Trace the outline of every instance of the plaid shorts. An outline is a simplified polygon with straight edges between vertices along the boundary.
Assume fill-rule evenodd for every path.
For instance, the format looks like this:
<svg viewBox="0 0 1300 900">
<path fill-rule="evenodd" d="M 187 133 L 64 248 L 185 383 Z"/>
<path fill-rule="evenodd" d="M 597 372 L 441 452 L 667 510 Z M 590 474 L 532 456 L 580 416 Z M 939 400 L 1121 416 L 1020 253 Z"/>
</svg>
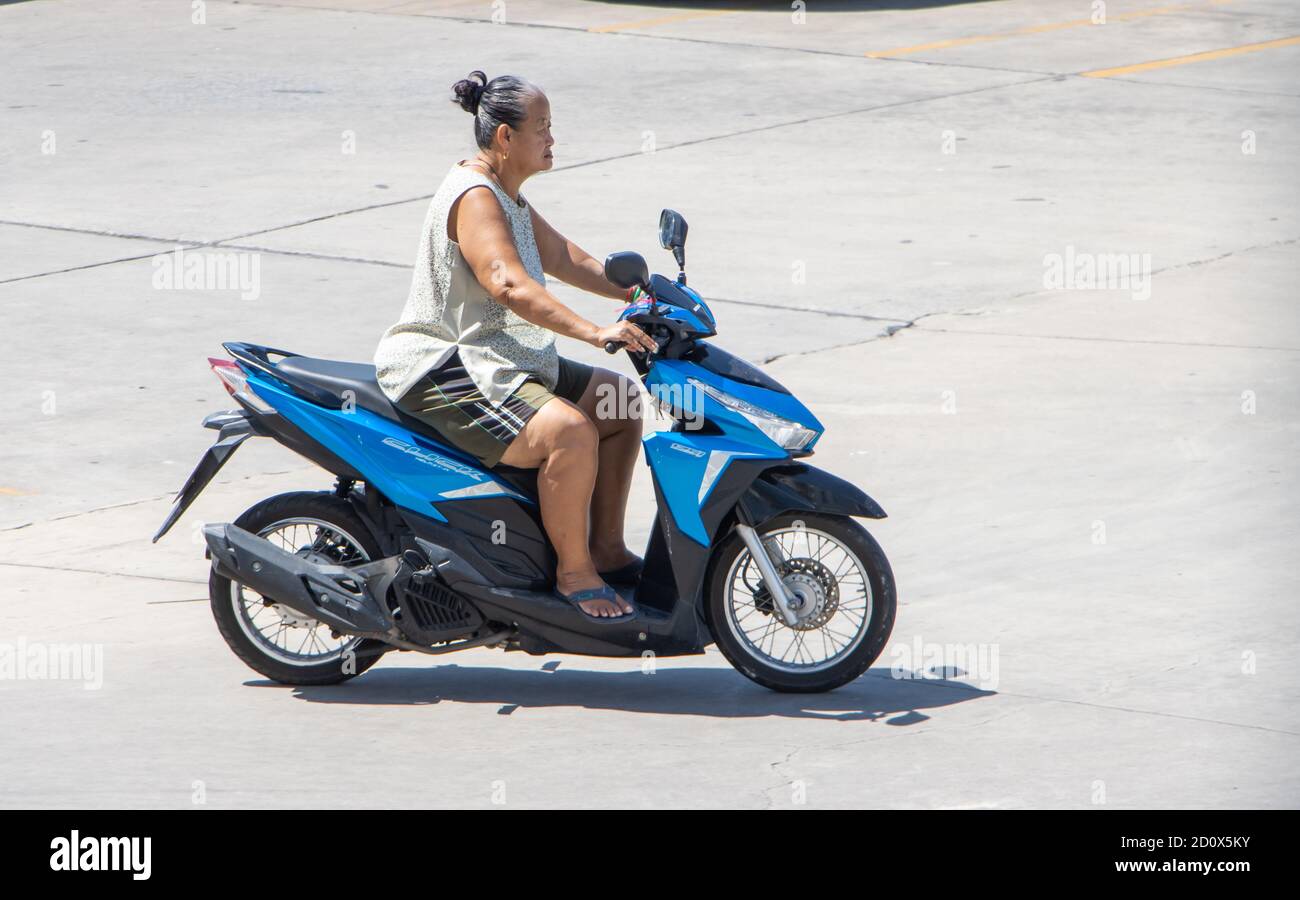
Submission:
<svg viewBox="0 0 1300 900">
<path fill-rule="evenodd" d="M 442 366 L 429 372 L 398 400 L 396 405 L 406 413 L 432 427 L 446 442 L 477 459 L 488 468 L 496 466 L 509 445 L 535 413 L 548 401 L 558 396 L 575 403 L 580 400 L 594 372 L 591 366 L 561 357 L 556 391 L 552 392 L 534 377 L 527 378 L 500 406 L 488 402 L 468 375 L 457 353 L 453 351 L 452 355 Z"/>
</svg>

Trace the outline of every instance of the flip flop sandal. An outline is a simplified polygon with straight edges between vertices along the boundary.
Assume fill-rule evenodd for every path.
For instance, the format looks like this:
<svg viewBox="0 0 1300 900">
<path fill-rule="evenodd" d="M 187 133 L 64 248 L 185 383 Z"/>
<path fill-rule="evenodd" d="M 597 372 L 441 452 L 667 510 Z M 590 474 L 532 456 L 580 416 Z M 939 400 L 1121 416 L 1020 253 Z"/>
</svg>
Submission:
<svg viewBox="0 0 1300 900">
<path fill-rule="evenodd" d="M 636 614 L 635 606 L 631 612 L 615 616 L 598 616 L 588 612 L 580 606 L 580 603 L 591 600 L 602 599 L 617 603 L 618 599 L 617 592 L 607 585 L 599 588 L 580 590 L 568 595 L 564 594 L 557 590 L 553 592 L 560 599 L 570 603 L 585 616 L 593 620 L 603 622 L 618 622 L 633 618 Z"/>
<path fill-rule="evenodd" d="M 636 584 L 639 580 L 642 574 L 644 566 L 644 561 L 640 559 L 634 559 L 633 561 L 613 570 L 598 572 L 598 574 L 605 582 L 629 585 Z"/>
</svg>

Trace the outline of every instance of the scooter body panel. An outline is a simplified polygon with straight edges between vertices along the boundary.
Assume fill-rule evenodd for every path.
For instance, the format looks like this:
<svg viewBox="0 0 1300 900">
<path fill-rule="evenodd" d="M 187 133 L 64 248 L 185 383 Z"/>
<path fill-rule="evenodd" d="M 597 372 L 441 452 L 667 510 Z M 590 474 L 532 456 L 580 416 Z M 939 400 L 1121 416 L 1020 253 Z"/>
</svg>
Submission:
<svg viewBox="0 0 1300 900">
<path fill-rule="evenodd" d="M 534 500 L 507 485 L 452 448 L 415 433 L 400 424 L 361 407 L 329 409 L 305 400 L 255 371 L 247 378 L 252 389 L 281 415 L 348 464 L 398 505 L 424 516 L 446 521 L 437 504 L 443 501 L 471 498 L 506 497 L 533 504 Z"/>
</svg>

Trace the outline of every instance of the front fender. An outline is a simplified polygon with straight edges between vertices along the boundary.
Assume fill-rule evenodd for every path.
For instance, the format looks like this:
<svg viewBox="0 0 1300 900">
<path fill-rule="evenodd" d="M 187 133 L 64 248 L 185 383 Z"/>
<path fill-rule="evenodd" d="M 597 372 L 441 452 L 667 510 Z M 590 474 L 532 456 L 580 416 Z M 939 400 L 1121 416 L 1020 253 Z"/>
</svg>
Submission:
<svg viewBox="0 0 1300 900">
<path fill-rule="evenodd" d="M 748 521 L 757 525 L 783 513 L 801 511 L 878 519 L 886 517 L 886 513 L 875 500 L 854 485 L 832 474 L 802 463 L 767 468 L 754 480 L 738 503 Z"/>
</svg>

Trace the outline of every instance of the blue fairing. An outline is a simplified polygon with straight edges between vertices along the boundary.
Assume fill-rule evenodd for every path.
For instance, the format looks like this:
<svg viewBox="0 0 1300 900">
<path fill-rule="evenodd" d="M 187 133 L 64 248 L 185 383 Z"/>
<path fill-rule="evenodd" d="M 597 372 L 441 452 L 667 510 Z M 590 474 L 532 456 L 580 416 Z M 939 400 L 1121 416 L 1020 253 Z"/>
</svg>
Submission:
<svg viewBox="0 0 1300 900">
<path fill-rule="evenodd" d="M 348 410 L 324 408 L 296 396 L 259 372 L 249 372 L 248 383 L 262 399 L 275 408 L 278 413 L 352 467 L 394 503 L 436 520 L 446 521 L 432 504 L 467 497 L 507 496 L 533 502 L 501 482 L 473 461 L 452 449 L 409 430 L 399 424 L 360 407 Z"/>
<path fill-rule="evenodd" d="M 682 391 L 690 390 L 688 402 L 702 403 L 702 410 L 705 417 L 737 437 L 741 436 L 765 446 L 777 447 L 768 437 L 745 418 L 724 405 L 707 396 L 694 396 L 700 392 L 687 388 L 689 378 L 705 383 L 738 399 L 819 433 L 817 438 L 808 445 L 810 449 L 825 429 L 809 409 L 791 394 L 778 392 L 727 378 L 686 360 L 659 360 L 646 379 L 647 388 L 653 384 L 660 384 L 667 388 L 678 385 Z"/>
<path fill-rule="evenodd" d="M 643 440 L 647 461 L 655 475 L 670 513 L 681 532 L 706 547 L 710 541 L 701 516 L 701 510 L 711 491 L 733 459 L 761 459 L 784 460 L 788 454 L 784 451 L 760 448 L 720 436 L 686 432 L 656 432 Z"/>
<path fill-rule="evenodd" d="M 649 297 L 644 297 L 638 301 L 625 307 L 618 316 L 619 321 L 632 317 L 650 314 L 653 305 L 658 316 L 680 322 L 688 334 L 700 336 L 710 336 L 716 334 L 716 321 L 708 307 L 694 290 L 656 274 L 652 278 L 652 285 L 657 304 Z"/>
<path fill-rule="evenodd" d="M 689 296 L 699 308 L 700 315 L 708 323 L 711 328 L 716 329 L 716 319 L 702 297 L 693 289 L 683 284 L 678 286 L 682 292 Z"/>
<path fill-rule="evenodd" d="M 690 385 L 688 379 L 703 382 L 741 400 L 820 433 L 824 427 L 793 395 L 733 381 L 688 361 L 663 359 L 656 361 L 645 378 L 647 389 L 682 413 L 683 430 L 651 434 L 643 441 L 649 465 L 654 470 L 667 506 L 680 531 L 706 547 L 710 541 L 700 513 L 713 488 L 734 459 L 764 459 L 778 461 L 788 458 L 790 454 L 743 416 Z M 708 433 L 691 429 L 690 421 L 698 415 L 723 433 Z"/>
<path fill-rule="evenodd" d="M 716 320 L 706 304 L 697 292 L 680 282 L 670 280 L 661 275 L 656 274 L 651 277 L 650 289 L 659 302 L 660 312 L 687 325 L 690 331 L 702 335 L 712 335 L 716 333 Z"/>
</svg>

